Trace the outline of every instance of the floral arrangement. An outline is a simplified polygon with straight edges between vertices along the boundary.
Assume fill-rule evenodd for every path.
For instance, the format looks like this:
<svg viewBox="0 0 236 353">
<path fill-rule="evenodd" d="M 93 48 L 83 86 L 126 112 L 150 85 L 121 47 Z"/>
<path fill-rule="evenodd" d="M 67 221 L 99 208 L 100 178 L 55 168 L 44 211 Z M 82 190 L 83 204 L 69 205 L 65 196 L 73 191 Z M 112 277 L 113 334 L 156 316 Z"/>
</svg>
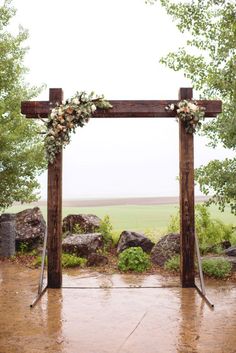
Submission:
<svg viewBox="0 0 236 353">
<path fill-rule="evenodd" d="M 177 116 L 180 120 L 184 122 L 184 125 L 186 132 L 191 134 L 196 132 L 196 130 L 200 128 L 202 123 L 201 122 L 204 118 L 205 112 L 205 108 L 197 105 L 197 102 L 193 101 L 183 100 L 175 104 L 171 104 L 166 107 L 167 112 L 168 111 L 175 111 Z"/>
<path fill-rule="evenodd" d="M 105 100 L 103 96 L 95 96 L 94 91 L 90 94 L 83 92 L 77 92 L 75 95 L 64 103 L 59 105 L 52 109 L 48 119 L 45 123 L 46 127 L 45 137 L 44 141 L 46 153 L 46 157 L 49 163 L 53 163 L 56 155 L 62 148 L 69 144 L 71 137 L 71 132 L 75 132 L 76 126 L 82 127 L 88 122 L 90 118 L 98 108 L 101 109 L 107 109 L 112 108 L 111 104 Z"/>
</svg>

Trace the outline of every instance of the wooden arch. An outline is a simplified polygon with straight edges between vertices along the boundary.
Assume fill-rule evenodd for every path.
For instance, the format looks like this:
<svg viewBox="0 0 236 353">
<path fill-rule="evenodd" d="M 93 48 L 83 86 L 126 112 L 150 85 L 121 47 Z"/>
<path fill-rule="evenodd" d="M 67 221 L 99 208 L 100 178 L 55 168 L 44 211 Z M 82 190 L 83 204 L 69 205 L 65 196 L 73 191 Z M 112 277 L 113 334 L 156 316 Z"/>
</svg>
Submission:
<svg viewBox="0 0 236 353">
<path fill-rule="evenodd" d="M 185 132 L 183 122 L 179 121 L 179 156 L 180 208 L 181 259 L 181 281 L 182 287 L 195 287 L 194 261 L 195 239 L 194 235 L 195 231 L 194 212 L 194 136 Z M 62 285 L 62 267 L 61 263 L 62 243 L 62 150 L 56 157 L 54 163 L 48 165 L 48 208 L 47 215 L 48 237 L 48 288 L 60 288 Z M 160 118 L 175 118 L 175 113 L 171 111 L 166 111 L 165 107 L 170 104 L 179 102 L 177 100 L 118 100 L 114 101 L 110 101 L 113 107 L 108 110 L 98 110 L 92 118 L 124 118 L 128 117 L 137 118 Z M 61 103 L 63 99 L 63 92 L 61 88 L 51 88 L 49 92 L 49 101 L 32 101 L 22 102 L 21 111 L 28 118 L 47 118 L 51 110 L 57 103 Z M 216 117 L 221 111 L 221 101 L 197 100 L 198 105 L 205 107 L 205 117 Z M 179 93 L 179 100 L 187 99 L 192 100 L 192 88 L 180 88 Z"/>
</svg>

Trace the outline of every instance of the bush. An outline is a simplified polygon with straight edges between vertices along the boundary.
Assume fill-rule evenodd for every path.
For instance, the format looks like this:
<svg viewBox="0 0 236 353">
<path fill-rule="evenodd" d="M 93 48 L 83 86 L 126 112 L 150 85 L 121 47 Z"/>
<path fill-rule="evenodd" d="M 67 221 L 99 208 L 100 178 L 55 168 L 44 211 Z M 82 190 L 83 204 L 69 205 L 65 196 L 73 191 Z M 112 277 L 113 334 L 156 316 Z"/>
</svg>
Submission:
<svg viewBox="0 0 236 353">
<path fill-rule="evenodd" d="M 79 266 L 82 267 L 86 264 L 87 260 L 83 258 L 79 257 L 76 256 L 71 254 L 63 253 L 62 256 L 62 266 L 63 268 L 67 268 Z M 41 256 L 37 256 L 33 264 L 36 268 L 37 267 L 41 266 L 42 261 L 42 257 Z M 47 262 L 47 257 L 46 259 L 46 264 Z"/>
<path fill-rule="evenodd" d="M 112 233 L 113 228 L 109 217 L 108 215 L 105 215 L 100 224 L 98 232 L 99 232 L 102 234 L 104 241 L 106 249 L 107 248 L 111 246 L 113 242 Z"/>
<path fill-rule="evenodd" d="M 180 255 L 175 255 L 165 262 L 164 267 L 165 270 L 176 271 L 174 272 L 179 272 L 180 268 Z"/>
<path fill-rule="evenodd" d="M 78 266 L 82 267 L 86 264 L 87 260 L 84 258 L 78 257 L 75 255 L 64 253 L 62 255 L 62 267 L 65 268 L 74 267 Z"/>
<path fill-rule="evenodd" d="M 166 229 L 162 228 L 156 229 L 158 228 L 147 228 L 146 230 L 145 228 L 144 235 L 147 237 L 154 243 L 156 244 L 160 239 L 162 236 L 166 235 Z"/>
<path fill-rule="evenodd" d="M 231 272 L 232 268 L 232 264 L 228 261 L 224 259 L 219 258 L 217 259 L 212 258 L 210 259 L 204 259 L 202 262 L 202 268 L 203 272 L 209 276 L 217 278 L 221 278 L 221 279 L 229 276 Z"/>
<path fill-rule="evenodd" d="M 119 270 L 124 271 L 129 271 L 129 270 L 137 272 L 142 272 L 149 269 L 151 265 L 149 255 L 145 253 L 141 247 L 132 247 L 123 251 L 123 252 L 119 254 L 118 261 L 118 266 Z"/>
<path fill-rule="evenodd" d="M 26 243 L 22 241 L 23 242 L 20 242 L 19 246 L 19 250 L 20 254 L 27 254 L 25 253 L 29 252 L 30 248 L 29 250 L 29 245 Z"/>
<path fill-rule="evenodd" d="M 201 253 L 205 253 L 209 247 L 211 247 L 224 241 L 230 241 L 233 236 L 234 230 L 231 224 L 225 224 L 221 221 L 217 219 L 212 219 L 209 212 L 208 208 L 204 205 L 198 204 L 195 209 L 195 220 L 196 230 L 199 241 L 199 245 Z M 176 215 L 172 216 L 168 228 L 168 232 L 179 232 L 179 224 L 180 222 L 179 211 Z"/>
</svg>

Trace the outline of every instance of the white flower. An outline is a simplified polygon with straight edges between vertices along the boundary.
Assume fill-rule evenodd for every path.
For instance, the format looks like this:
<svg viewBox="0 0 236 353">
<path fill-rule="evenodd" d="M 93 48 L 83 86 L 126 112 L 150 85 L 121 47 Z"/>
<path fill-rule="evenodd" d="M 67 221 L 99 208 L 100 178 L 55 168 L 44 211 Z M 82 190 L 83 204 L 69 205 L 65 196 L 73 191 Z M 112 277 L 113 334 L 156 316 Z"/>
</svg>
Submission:
<svg viewBox="0 0 236 353">
<path fill-rule="evenodd" d="M 175 106 L 172 102 L 172 104 L 170 104 L 170 110 L 172 110 L 172 112 L 175 108 Z"/>
<path fill-rule="evenodd" d="M 96 110 L 97 109 L 95 104 L 92 104 L 91 107 L 91 111 L 93 114 Z"/>
<path fill-rule="evenodd" d="M 198 109 L 197 105 L 193 103 L 189 103 L 188 105 L 190 109 L 194 112 L 196 112 Z"/>
<path fill-rule="evenodd" d="M 54 118 L 57 114 L 56 109 L 52 109 L 51 114 L 50 113 L 51 118 Z"/>
<path fill-rule="evenodd" d="M 63 113 L 63 112 L 62 108 L 59 108 L 58 111 L 58 115 L 62 115 Z"/>
<path fill-rule="evenodd" d="M 72 103 L 78 105 L 80 104 L 80 102 L 78 98 L 79 97 L 76 97 L 72 99 Z"/>
</svg>

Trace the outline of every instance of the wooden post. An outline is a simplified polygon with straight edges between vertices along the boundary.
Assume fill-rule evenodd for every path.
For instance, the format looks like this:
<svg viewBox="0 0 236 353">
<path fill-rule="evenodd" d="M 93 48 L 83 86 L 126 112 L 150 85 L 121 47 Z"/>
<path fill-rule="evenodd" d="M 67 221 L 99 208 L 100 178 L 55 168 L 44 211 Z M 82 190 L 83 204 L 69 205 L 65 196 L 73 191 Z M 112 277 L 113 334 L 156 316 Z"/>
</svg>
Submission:
<svg viewBox="0 0 236 353">
<path fill-rule="evenodd" d="M 179 126 L 180 148 L 180 232 L 181 238 L 180 242 L 181 246 L 181 281 L 182 287 L 194 287 L 195 278 L 194 267 L 194 248 L 195 244 L 194 237 L 195 228 L 194 213 L 194 141 L 193 134 L 186 133 L 183 122 L 180 121 Z M 192 99 L 192 88 L 181 88 L 179 92 L 179 100 L 188 99 Z"/>
<path fill-rule="evenodd" d="M 62 267 L 61 263 L 62 245 L 62 151 L 57 154 L 56 158 L 52 165 L 50 162 L 48 165 L 48 209 L 47 214 L 48 236 L 48 288 L 60 288 L 62 285 Z M 50 89 L 49 98 L 49 102 L 54 105 L 56 102 L 61 103 L 63 99 L 63 93 L 62 89 Z"/>
</svg>

